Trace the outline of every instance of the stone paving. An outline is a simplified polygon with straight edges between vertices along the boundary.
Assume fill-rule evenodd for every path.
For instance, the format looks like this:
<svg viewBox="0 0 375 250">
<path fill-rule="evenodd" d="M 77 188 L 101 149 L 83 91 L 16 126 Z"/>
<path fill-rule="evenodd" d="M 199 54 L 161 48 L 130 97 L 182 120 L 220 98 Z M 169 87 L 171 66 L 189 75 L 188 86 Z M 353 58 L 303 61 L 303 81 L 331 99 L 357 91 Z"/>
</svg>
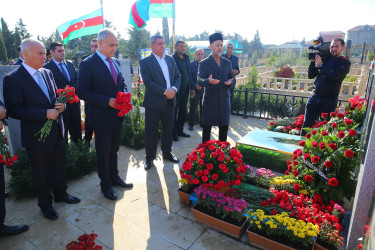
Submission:
<svg viewBox="0 0 375 250">
<path fill-rule="evenodd" d="M 177 191 L 178 185 L 179 168 L 189 152 L 201 142 L 202 129 L 196 125 L 194 131 L 185 131 L 191 134 L 191 138 L 182 138 L 173 144 L 173 152 L 180 160 L 179 164 L 163 162 L 159 146 L 157 159 L 154 160 L 155 167 L 146 172 L 144 168 L 144 149 L 136 151 L 122 146 L 119 152 L 119 169 L 121 177 L 134 184 L 133 189 L 129 190 L 115 187 L 118 197 L 118 201 L 111 201 L 103 197 L 99 184 L 99 179 L 96 173 L 68 183 L 68 192 L 82 199 L 81 203 L 70 205 L 61 202 L 52 204 L 60 215 L 59 220 L 53 221 L 44 218 L 38 206 L 35 198 L 17 201 L 11 198 L 6 199 L 7 214 L 5 224 L 13 225 L 18 224 L 27 224 L 31 228 L 26 232 L 18 236 L 0 238 L 0 249 L 65 249 L 66 244 L 85 233 L 98 233 L 97 244 L 102 245 L 104 249 L 224 249 L 259 249 L 250 245 L 246 233 L 238 240 L 206 226 L 196 221 L 189 206 L 180 203 Z M 267 120 L 246 118 L 232 115 L 228 141 L 232 144 L 255 128 L 265 129 Z M 213 131 L 214 138 L 218 139 L 218 130 L 216 127 Z"/>
</svg>

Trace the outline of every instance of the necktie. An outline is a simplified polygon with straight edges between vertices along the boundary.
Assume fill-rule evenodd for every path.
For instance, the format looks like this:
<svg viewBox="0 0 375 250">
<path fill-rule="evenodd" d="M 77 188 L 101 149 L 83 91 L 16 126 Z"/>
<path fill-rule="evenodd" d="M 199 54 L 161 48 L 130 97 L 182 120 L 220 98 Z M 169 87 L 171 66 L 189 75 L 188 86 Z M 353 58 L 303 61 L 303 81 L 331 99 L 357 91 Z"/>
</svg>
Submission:
<svg viewBox="0 0 375 250">
<path fill-rule="evenodd" d="M 111 73 L 114 81 L 117 87 L 117 73 L 112 62 L 110 58 L 106 58 L 106 61 L 109 62 Z"/>
<path fill-rule="evenodd" d="M 38 84 L 39 86 L 42 90 L 50 102 L 51 102 L 49 94 L 46 83 L 44 81 L 42 77 L 40 72 L 38 71 L 35 72 L 35 73 L 37 77 L 38 81 Z"/>
<path fill-rule="evenodd" d="M 59 63 L 60 68 L 64 77 L 66 80 L 67 81 L 69 82 L 69 78 L 66 72 L 63 67 L 63 63 L 61 63 L 63 62 Z"/>
</svg>

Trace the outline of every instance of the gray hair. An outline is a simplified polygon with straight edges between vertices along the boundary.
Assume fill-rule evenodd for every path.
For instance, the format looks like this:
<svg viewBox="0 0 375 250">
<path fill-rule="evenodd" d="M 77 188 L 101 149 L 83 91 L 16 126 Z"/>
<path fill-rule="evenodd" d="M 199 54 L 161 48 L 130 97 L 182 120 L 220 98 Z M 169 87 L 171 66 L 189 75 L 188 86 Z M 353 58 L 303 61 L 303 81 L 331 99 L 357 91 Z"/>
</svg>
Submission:
<svg viewBox="0 0 375 250">
<path fill-rule="evenodd" d="M 199 48 L 195 50 L 194 55 L 195 55 L 200 51 L 204 52 L 204 50 L 200 48 Z"/>
<path fill-rule="evenodd" d="M 23 57 L 24 55 L 24 51 L 28 51 L 33 46 L 31 45 L 38 44 L 39 44 L 43 46 L 44 47 L 43 43 L 35 39 L 31 38 L 26 38 L 28 39 L 24 39 L 21 43 L 21 50 Z"/>
<path fill-rule="evenodd" d="M 161 36 L 159 35 L 155 35 L 150 38 L 150 43 L 155 44 L 157 38 L 158 39 L 165 39 Z"/>
<path fill-rule="evenodd" d="M 234 44 L 232 42 L 228 42 L 226 45 L 226 47 L 230 45 L 232 45 L 234 48 Z"/>
<path fill-rule="evenodd" d="M 108 34 L 111 34 L 115 36 L 116 38 L 116 35 L 113 30 L 106 28 L 101 30 L 100 30 L 97 37 L 97 40 L 105 41 L 106 38 Z"/>
</svg>

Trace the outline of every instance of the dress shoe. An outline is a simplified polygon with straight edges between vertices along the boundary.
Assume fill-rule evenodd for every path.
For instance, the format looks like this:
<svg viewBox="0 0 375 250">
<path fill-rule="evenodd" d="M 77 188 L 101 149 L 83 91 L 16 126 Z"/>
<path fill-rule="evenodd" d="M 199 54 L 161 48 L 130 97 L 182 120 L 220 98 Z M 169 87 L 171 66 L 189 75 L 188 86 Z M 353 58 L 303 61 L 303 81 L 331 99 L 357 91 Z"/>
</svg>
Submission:
<svg viewBox="0 0 375 250">
<path fill-rule="evenodd" d="M 103 192 L 105 198 L 112 200 L 117 200 L 117 195 L 113 189 L 111 188 L 110 188 L 103 190 L 102 188 L 102 192 Z"/>
<path fill-rule="evenodd" d="M 119 177 L 114 181 L 112 181 L 112 185 L 117 186 L 119 186 L 125 188 L 132 188 L 133 186 L 133 184 L 129 183 L 127 183 Z"/>
<path fill-rule="evenodd" d="M 10 194 L 9 192 L 4 192 L 4 197 L 7 198 L 11 195 Z"/>
<path fill-rule="evenodd" d="M 193 131 L 194 129 L 194 125 L 189 125 L 188 128 L 189 131 Z"/>
<path fill-rule="evenodd" d="M 78 198 L 72 196 L 68 194 L 63 195 L 65 196 L 59 197 L 55 197 L 54 200 L 56 202 L 60 202 L 62 201 L 66 203 L 71 204 L 79 203 L 81 200 Z"/>
<path fill-rule="evenodd" d="M 55 209 L 51 206 L 49 206 L 41 209 L 43 214 L 45 218 L 49 219 L 54 220 L 58 219 L 59 216 Z"/>
<path fill-rule="evenodd" d="M 185 137 L 190 137 L 190 134 L 188 134 L 182 131 L 183 132 L 178 133 L 178 136 Z"/>
<path fill-rule="evenodd" d="M 144 168 L 146 171 L 150 169 L 153 165 L 153 161 L 151 160 L 146 160 L 145 167 Z"/>
<path fill-rule="evenodd" d="M 173 135 L 173 141 L 179 141 L 179 139 L 177 135 Z"/>
<path fill-rule="evenodd" d="M 177 163 L 180 161 L 171 153 L 168 154 L 163 156 L 163 159 L 165 159 L 175 163 Z"/>
<path fill-rule="evenodd" d="M 0 230 L 0 236 L 7 236 L 19 234 L 27 230 L 28 230 L 29 227 L 26 225 L 21 225 L 11 226 L 3 225 L 3 226 Z"/>
</svg>

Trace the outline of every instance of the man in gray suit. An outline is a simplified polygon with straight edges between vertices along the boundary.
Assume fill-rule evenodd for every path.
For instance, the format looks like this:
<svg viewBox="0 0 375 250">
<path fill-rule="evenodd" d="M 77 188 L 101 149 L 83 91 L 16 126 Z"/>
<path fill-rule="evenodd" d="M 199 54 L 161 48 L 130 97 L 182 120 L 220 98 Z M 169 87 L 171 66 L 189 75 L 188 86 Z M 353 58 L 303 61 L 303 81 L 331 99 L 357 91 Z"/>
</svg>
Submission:
<svg viewBox="0 0 375 250">
<path fill-rule="evenodd" d="M 161 142 L 161 149 L 163 154 L 163 158 L 178 164 L 179 160 L 171 153 L 172 147 L 172 138 L 174 114 L 174 110 L 176 103 L 176 95 L 181 83 L 181 76 L 174 61 L 171 56 L 164 55 L 165 47 L 163 36 L 151 36 L 151 44 L 152 54 L 144 59 L 140 60 L 140 71 L 145 87 L 145 95 L 143 104 L 145 108 L 145 139 L 146 159 L 145 170 L 150 169 L 156 156 L 158 136 L 158 126 L 160 120 L 162 125 Z"/>
</svg>

